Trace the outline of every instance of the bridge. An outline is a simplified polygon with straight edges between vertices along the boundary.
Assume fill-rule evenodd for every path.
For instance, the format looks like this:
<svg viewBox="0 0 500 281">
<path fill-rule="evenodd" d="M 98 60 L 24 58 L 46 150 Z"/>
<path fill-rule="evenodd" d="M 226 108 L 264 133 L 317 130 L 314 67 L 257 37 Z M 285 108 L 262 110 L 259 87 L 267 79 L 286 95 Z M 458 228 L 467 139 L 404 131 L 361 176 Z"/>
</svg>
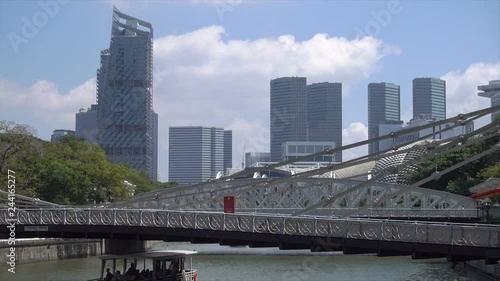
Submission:
<svg viewBox="0 0 500 281">
<path fill-rule="evenodd" d="M 15 238 L 42 237 L 127 239 L 141 240 L 186 241 L 194 243 L 218 243 L 222 245 L 247 245 L 251 247 L 278 247 L 282 249 L 309 249 L 313 251 L 342 251 L 346 254 L 375 253 L 379 256 L 410 255 L 414 258 L 446 257 L 450 261 L 484 259 L 487 264 L 497 264 L 500 259 L 500 226 L 472 223 L 450 223 L 453 218 L 477 218 L 477 211 L 473 201 L 467 197 L 422 188 L 418 186 L 492 153 L 498 153 L 500 146 L 497 142 L 485 151 L 411 185 L 399 184 L 400 174 L 414 168 L 416 163 L 425 159 L 432 159 L 448 152 L 500 136 L 499 120 L 472 132 L 444 140 L 424 141 L 429 135 L 423 136 L 411 145 L 401 146 L 341 163 L 298 172 L 277 178 L 261 177 L 267 172 L 301 161 L 389 138 L 395 140 L 398 136 L 455 122 L 442 131 L 470 122 L 500 108 L 493 107 L 430 124 L 393 133 L 378 138 L 320 152 L 297 159 L 253 168 L 194 185 L 139 194 L 128 201 L 88 206 L 63 206 L 23 196 L 16 197 L 22 208 L 8 209 L 7 191 L 0 191 L 4 208 L 0 210 L 0 238 L 8 239 L 15 228 Z M 228 195 L 236 197 L 237 213 L 223 214 L 223 198 Z M 449 222 L 423 221 L 438 218 Z M 442 132 L 433 130 L 431 135 Z"/>
</svg>

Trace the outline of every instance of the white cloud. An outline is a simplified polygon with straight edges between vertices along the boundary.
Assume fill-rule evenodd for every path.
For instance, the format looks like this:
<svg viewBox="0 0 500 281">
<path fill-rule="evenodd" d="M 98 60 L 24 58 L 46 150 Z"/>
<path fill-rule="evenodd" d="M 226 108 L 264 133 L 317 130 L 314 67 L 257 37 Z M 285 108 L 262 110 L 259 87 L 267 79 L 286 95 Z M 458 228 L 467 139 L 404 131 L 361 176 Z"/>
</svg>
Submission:
<svg viewBox="0 0 500 281">
<path fill-rule="evenodd" d="M 160 137 L 163 147 L 167 147 L 168 137 L 168 126 L 181 125 L 195 125 L 222 126 L 233 131 L 233 163 L 239 166 L 244 151 L 269 151 L 269 84 L 271 79 L 284 76 L 307 76 L 308 83 L 324 81 L 342 81 L 345 95 L 353 85 L 377 71 L 380 60 L 386 56 L 399 53 L 399 48 L 387 45 L 378 39 L 367 37 L 353 41 L 342 37 L 331 37 L 326 34 L 318 34 L 307 40 L 300 41 L 291 35 L 283 35 L 276 38 L 262 38 L 254 40 L 226 40 L 227 34 L 222 26 L 209 26 L 186 34 L 174 35 L 156 39 L 154 47 L 155 55 L 155 110 L 160 112 Z"/>
<path fill-rule="evenodd" d="M 492 80 L 500 79 L 500 63 L 477 63 L 470 65 L 462 74 L 458 71 L 448 72 L 440 78 L 446 80 L 447 100 L 447 116 L 452 117 L 462 113 L 467 113 L 473 111 L 482 109 L 490 106 L 490 100 L 487 98 L 478 97 L 477 94 L 478 93 L 477 86 L 487 84 Z M 490 120 L 488 115 L 487 120 L 488 122 Z"/>
<path fill-rule="evenodd" d="M 342 130 L 343 144 L 346 145 L 363 141 L 368 139 L 368 127 L 361 122 L 354 122 L 349 125 L 349 127 Z M 368 150 L 368 145 L 365 145 L 343 151 L 343 159 L 344 161 L 356 158 L 367 154 Z"/>
<path fill-rule="evenodd" d="M 40 80 L 31 86 L 27 87 L 5 80 L 0 77 L 0 103 L 7 108 L 15 108 L 18 110 L 25 110 L 31 112 L 35 116 L 48 123 L 54 123 L 60 126 L 74 128 L 75 114 L 79 108 L 86 107 L 95 102 L 95 91 L 96 89 L 95 78 L 90 79 L 67 93 L 60 93 L 55 83 L 45 80 Z"/>
</svg>

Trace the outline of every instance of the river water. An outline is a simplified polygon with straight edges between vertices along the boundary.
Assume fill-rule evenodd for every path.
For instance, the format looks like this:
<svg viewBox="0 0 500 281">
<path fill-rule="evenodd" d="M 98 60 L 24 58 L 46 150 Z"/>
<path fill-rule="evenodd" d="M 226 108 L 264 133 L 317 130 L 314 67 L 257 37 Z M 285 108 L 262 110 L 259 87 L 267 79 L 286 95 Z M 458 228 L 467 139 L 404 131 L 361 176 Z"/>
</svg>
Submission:
<svg viewBox="0 0 500 281">
<path fill-rule="evenodd" d="M 200 281 L 317 281 L 325 280 L 330 281 L 430 281 L 489 281 L 493 280 L 460 265 L 453 269 L 445 259 L 413 260 L 409 257 L 377 257 L 373 255 L 343 255 L 339 253 L 312 253 L 306 250 L 281 251 L 274 248 L 268 248 L 228 247 L 216 245 L 181 243 L 159 243 L 154 246 L 153 250 L 166 249 L 173 249 L 196 250 L 200 254 L 193 256 L 193 268 L 197 269 Z M 85 258 L 16 265 L 16 274 L 9 273 L 4 265 L 0 266 L 0 280 L 18 281 L 62 281 L 85 280 L 98 277 L 100 269 L 100 260 L 96 257 Z M 139 263 L 138 267 L 142 269 L 143 264 Z"/>
</svg>

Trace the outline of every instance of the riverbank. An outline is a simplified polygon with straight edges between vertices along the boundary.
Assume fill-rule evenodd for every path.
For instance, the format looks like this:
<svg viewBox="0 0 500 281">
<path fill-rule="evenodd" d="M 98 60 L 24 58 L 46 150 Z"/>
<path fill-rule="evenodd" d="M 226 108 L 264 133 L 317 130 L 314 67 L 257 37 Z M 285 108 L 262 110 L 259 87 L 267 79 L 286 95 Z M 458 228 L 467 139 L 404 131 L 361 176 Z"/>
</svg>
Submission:
<svg viewBox="0 0 500 281">
<path fill-rule="evenodd" d="M 72 239 L 50 238 L 44 239 L 34 238 L 32 239 L 16 239 L 15 252 L 15 263 L 19 264 L 69 259 L 79 258 L 83 258 L 105 254 L 106 244 L 106 240 L 102 239 Z M 10 252 L 11 245 L 8 245 L 8 240 L 0 240 L 0 266 L 6 265 L 10 260 L 11 250 Z M 162 241 L 145 241 L 144 249 L 148 250 L 156 244 Z"/>
<path fill-rule="evenodd" d="M 486 265 L 483 260 L 478 260 L 474 261 L 471 261 L 467 262 L 467 265 L 474 270 L 480 273 L 490 277 L 494 280 L 500 280 L 500 266 L 499 264 L 495 265 Z"/>
<path fill-rule="evenodd" d="M 15 247 L 15 260 L 16 264 L 30 263 L 78 258 L 83 258 L 91 256 L 95 256 L 103 254 L 103 243 L 101 239 L 96 239 L 92 240 L 88 239 L 17 239 Z M 13 246 L 8 245 L 7 240 L 0 240 L 0 264 L 4 265 L 8 263 L 8 255 L 12 253 L 9 249 Z"/>
</svg>

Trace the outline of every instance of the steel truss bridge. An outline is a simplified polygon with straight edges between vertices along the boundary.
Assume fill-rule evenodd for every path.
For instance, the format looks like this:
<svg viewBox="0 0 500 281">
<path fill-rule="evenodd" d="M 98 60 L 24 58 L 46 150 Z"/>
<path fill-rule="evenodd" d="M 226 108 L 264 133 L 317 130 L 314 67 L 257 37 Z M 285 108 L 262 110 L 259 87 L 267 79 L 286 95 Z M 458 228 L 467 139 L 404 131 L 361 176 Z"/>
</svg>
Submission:
<svg viewBox="0 0 500 281">
<path fill-rule="evenodd" d="M 401 173 L 415 168 L 415 164 L 423 160 L 430 160 L 457 149 L 498 137 L 500 133 L 500 121 L 493 122 L 475 131 L 444 140 L 423 141 L 431 136 L 466 124 L 500 108 L 496 106 L 426 125 L 395 132 L 385 136 L 316 153 L 293 160 L 249 169 L 231 175 L 195 185 L 145 193 L 132 197 L 130 201 L 88 206 L 63 206 L 27 197 L 18 196 L 17 210 L 8 210 L 7 191 L 0 192 L 4 208 L 0 210 L 0 238 L 8 238 L 10 234 L 8 225 L 16 225 L 16 237 L 69 237 L 180 241 L 190 241 L 194 243 L 219 243 L 225 245 L 248 245 L 252 247 L 279 247 L 283 249 L 310 249 L 314 251 L 331 251 L 342 250 L 345 254 L 375 252 L 379 255 L 411 255 L 415 258 L 446 257 L 451 261 L 485 259 L 487 263 L 497 263 L 500 258 L 500 226 L 490 225 L 425 222 L 422 218 L 476 218 L 476 208 L 470 198 L 422 188 L 419 186 L 492 153 L 498 153 L 500 144 L 495 142 L 485 151 L 411 185 L 391 183 Z M 260 173 L 319 156 L 353 148 L 386 139 L 395 139 L 399 136 L 451 123 L 453 126 L 422 136 L 413 145 L 401 146 L 344 162 L 279 178 L 247 178 L 248 174 Z M 236 196 L 237 214 L 222 214 L 224 196 Z M 342 178 L 333 176 L 347 170 L 352 171 Z M 403 221 L 396 218 L 410 218 L 418 221 Z"/>
</svg>

